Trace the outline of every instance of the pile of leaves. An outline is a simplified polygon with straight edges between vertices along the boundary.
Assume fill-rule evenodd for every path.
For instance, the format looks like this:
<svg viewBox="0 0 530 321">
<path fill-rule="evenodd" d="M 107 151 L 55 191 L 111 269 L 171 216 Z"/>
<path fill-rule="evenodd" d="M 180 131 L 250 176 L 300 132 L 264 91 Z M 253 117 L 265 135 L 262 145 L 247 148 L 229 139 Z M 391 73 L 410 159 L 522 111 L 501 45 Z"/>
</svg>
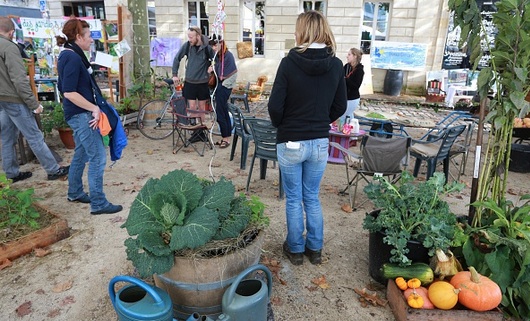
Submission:
<svg viewBox="0 0 530 321">
<path fill-rule="evenodd" d="M 256 231 L 268 225 L 268 218 L 263 216 L 264 206 L 257 197 L 247 198 L 242 194 L 235 196 L 235 188 L 232 182 L 223 178 L 215 182 L 200 179 L 195 175 L 183 170 L 174 170 L 158 179 L 150 178 L 139 193 L 131 206 L 127 221 L 122 225 L 127 231 L 131 237 L 125 241 L 127 257 L 137 269 L 141 277 L 146 277 L 155 273 L 161 274 L 167 272 L 173 265 L 175 253 L 188 249 L 198 249 L 213 241 L 232 240 L 232 243 L 245 245 L 244 239 L 252 236 L 251 230 Z M 225 254 L 225 250 L 219 250 L 218 253 Z M 210 246 L 207 251 L 212 251 Z"/>
</svg>

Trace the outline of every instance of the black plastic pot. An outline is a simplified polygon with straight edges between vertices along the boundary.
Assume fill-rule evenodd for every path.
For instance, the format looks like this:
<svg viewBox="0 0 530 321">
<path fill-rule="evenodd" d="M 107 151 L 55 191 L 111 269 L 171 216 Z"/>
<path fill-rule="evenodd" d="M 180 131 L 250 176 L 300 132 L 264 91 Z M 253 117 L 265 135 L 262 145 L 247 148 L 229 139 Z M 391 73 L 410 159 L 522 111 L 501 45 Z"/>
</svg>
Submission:
<svg viewBox="0 0 530 321">
<path fill-rule="evenodd" d="M 369 233 L 369 274 L 374 280 L 381 284 L 386 285 L 387 281 L 388 280 L 383 277 L 381 269 L 383 264 L 390 262 L 391 252 L 393 247 L 383 242 L 385 234 L 381 232 Z M 408 241 L 407 247 L 409 250 L 407 257 L 414 262 L 420 262 L 429 263 L 429 258 L 428 251 L 420 242 L 414 241 Z M 377 210 L 366 214 L 369 215 L 378 215 L 380 210 Z"/>
<path fill-rule="evenodd" d="M 511 153 L 509 166 L 509 170 L 514 172 L 529 173 L 530 171 L 530 145 L 518 144 L 511 144 Z"/>
</svg>

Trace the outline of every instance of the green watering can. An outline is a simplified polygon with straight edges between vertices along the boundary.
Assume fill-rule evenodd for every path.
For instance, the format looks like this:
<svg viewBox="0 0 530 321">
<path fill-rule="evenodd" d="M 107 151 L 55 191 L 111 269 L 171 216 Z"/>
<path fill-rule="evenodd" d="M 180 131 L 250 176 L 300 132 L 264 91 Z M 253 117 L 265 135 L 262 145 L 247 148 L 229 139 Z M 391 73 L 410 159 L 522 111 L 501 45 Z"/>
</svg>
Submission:
<svg viewBox="0 0 530 321">
<path fill-rule="evenodd" d="M 109 282 L 109 294 L 113 305 L 118 315 L 119 321 L 173 321 L 172 303 L 168 294 L 163 290 L 157 287 L 152 286 L 138 279 L 128 276 L 116 276 Z M 131 284 L 124 287 L 116 293 L 114 287 L 117 282 L 127 282 Z"/>
<path fill-rule="evenodd" d="M 222 309 L 223 313 L 218 317 L 217 321 L 267 321 L 267 310 L 268 304 L 272 290 L 272 276 L 270 270 L 264 265 L 259 264 L 250 267 L 240 273 L 229 288 L 225 292 L 222 299 Z M 267 284 L 263 280 L 253 279 L 249 279 L 243 280 L 244 277 L 257 270 L 261 270 L 265 272 L 267 279 Z"/>
</svg>

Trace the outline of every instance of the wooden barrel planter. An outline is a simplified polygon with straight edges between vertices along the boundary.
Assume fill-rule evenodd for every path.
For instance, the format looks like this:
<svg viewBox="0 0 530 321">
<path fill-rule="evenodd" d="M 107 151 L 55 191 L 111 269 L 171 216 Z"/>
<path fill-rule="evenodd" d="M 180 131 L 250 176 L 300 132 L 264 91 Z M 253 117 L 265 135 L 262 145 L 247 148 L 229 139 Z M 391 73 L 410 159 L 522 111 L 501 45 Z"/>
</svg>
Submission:
<svg viewBox="0 0 530 321">
<path fill-rule="evenodd" d="M 210 258 L 175 257 L 175 263 L 171 270 L 161 275 L 154 275 L 154 281 L 156 286 L 168 292 L 173 304 L 173 316 L 179 320 L 186 320 L 191 314 L 196 313 L 215 319 L 222 313 L 222 297 L 225 291 L 232 283 L 235 278 L 245 269 L 259 262 L 265 232 L 261 231 L 251 243 L 244 248 L 239 249 L 226 255 Z"/>
</svg>

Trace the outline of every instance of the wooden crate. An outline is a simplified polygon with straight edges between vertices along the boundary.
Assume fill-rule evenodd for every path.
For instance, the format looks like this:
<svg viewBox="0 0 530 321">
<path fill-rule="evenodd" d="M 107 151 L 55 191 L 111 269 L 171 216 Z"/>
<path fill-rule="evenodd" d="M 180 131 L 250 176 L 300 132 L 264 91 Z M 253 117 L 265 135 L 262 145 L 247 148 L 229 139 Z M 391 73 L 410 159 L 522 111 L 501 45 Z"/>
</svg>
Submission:
<svg viewBox="0 0 530 321">
<path fill-rule="evenodd" d="M 414 309 L 408 306 L 402 291 L 397 286 L 393 280 L 389 280 L 387 286 L 387 298 L 390 306 L 397 321 L 470 321 L 503 321 L 503 314 L 499 311 L 478 312 L 465 309 L 453 309 L 449 310 L 431 309 Z"/>
</svg>

